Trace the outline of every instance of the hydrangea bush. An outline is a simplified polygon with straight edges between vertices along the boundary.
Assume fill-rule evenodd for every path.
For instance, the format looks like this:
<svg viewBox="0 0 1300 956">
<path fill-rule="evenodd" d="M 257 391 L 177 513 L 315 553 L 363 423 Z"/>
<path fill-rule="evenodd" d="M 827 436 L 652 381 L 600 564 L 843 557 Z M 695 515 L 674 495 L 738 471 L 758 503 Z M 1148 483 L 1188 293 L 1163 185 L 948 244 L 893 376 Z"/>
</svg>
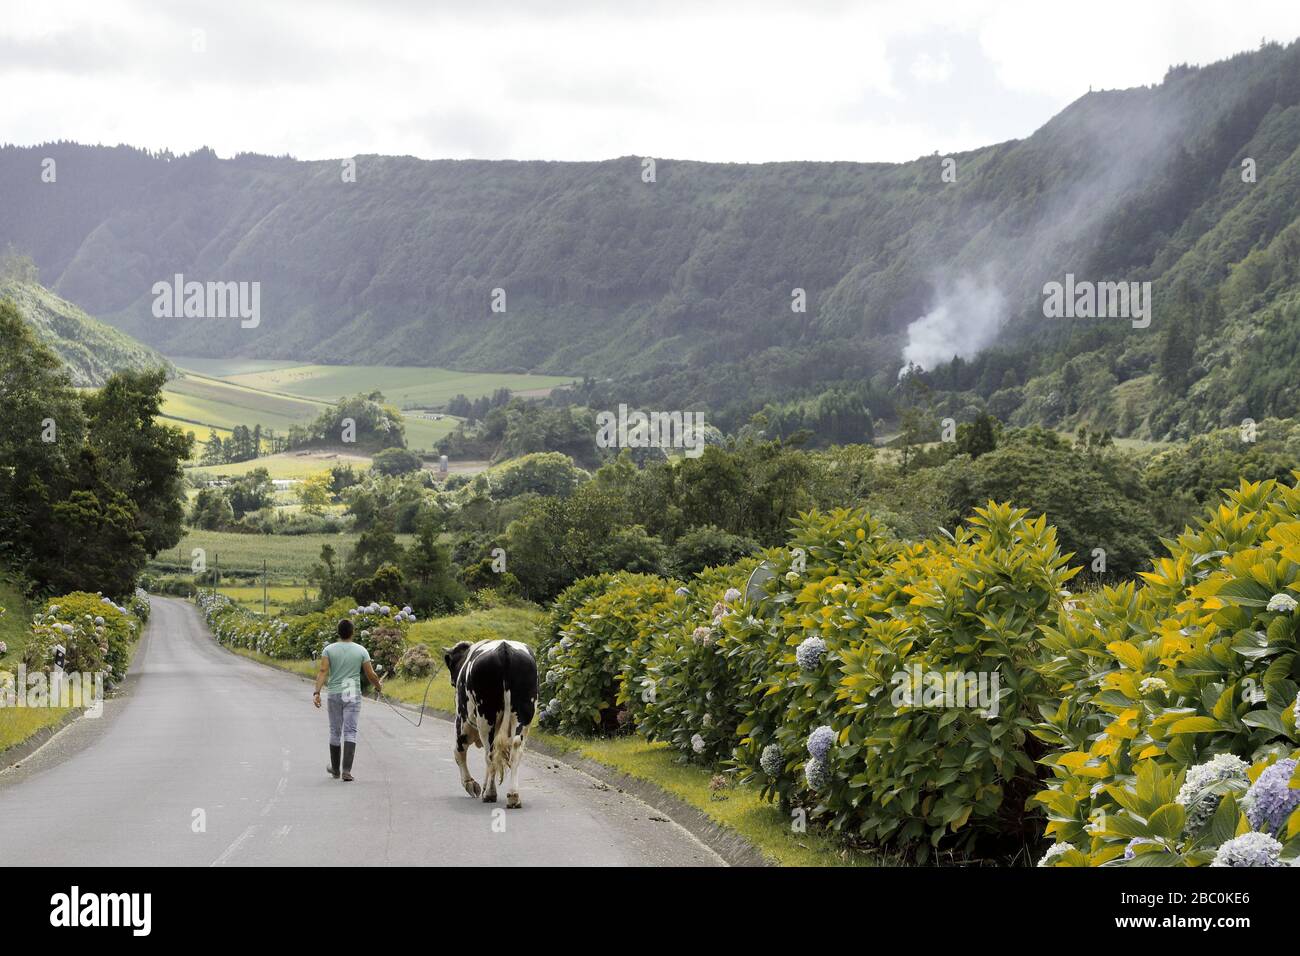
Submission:
<svg viewBox="0 0 1300 956">
<path fill-rule="evenodd" d="M 1300 742 L 1296 729 L 1297 672 L 1295 594 L 1300 588 L 1300 489 L 1270 480 L 1242 484 L 1181 535 L 1144 576 L 1145 584 L 1106 588 L 1063 610 L 1054 625 L 1043 628 L 1044 643 L 1053 657 L 1045 666 L 1061 684 L 1064 699 L 1056 709 L 1045 709 L 1036 734 L 1054 749 L 1041 760 L 1053 775 L 1036 800 L 1047 812 L 1046 836 L 1076 848 L 1060 861 L 1066 865 L 1125 864 L 1125 849 L 1136 836 L 1156 841 L 1138 848 L 1136 856 L 1159 852 L 1165 864 L 1205 865 L 1224 841 L 1260 829 L 1281 836 L 1284 860 L 1297 854 L 1289 818 L 1300 798 L 1290 763 L 1268 769 Z M 1177 781 L 1166 802 L 1157 805 L 1142 781 Z M 1247 767 L 1253 794 L 1246 794 L 1242 768 Z M 1149 865 L 1149 861 L 1129 859 L 1128 865 Z M 1153 693 L 1152 680 L 1164 686 Z"/>
<path fill-rule="evenodd" d="M 556 701 L 545 708 L 546 724 L 573 735 L 630 728 L 628 709 L 639 692 L 651 639 L 649 630 L 643 626 L 643 619 L 659 613 L 667 603 L 684 600 L 673 593 L 679 583 L 647 575 L 626 573 L 613 576 L 602 593 L 596 593 L 579 603 L 556 641 L 549 643 L 539 658 L 539 667 L 543 669 L 541 698 Z"/>
<path fill-rule="evenodd" d="M 711 765 L 729 759 L 737 741 L 736 730 L 743 716 L 740 705 L 744 690 L 739 665 L 745 647 L 729 639 L 721 620 L 737 615 L 746 616 L 750 613 L 737 584 L 743 585 L 760 560 L 752 557 L 731 565 L 705 569 L 665 602 L 660 613 L 645 620 L 644 625 L 651 633 L 651 650 L 640 685 L 637 727 L 648 739 L 668 742 L 684 756 Z"/>
<path fill-rule="evenodd" d="M 125 676 L 130 659 L 131 646 L 140 632 L 142 621 L 129 611 L 101 594 L 74 592 L 52 600 L 33 617 L 31 637 L 24 650 L 24 662 L 31 671 L 48 671 L 53 663 L 55 646 L 63 646 L 65 650 L 64 670 L 88 673 L 104 672 L 109 686 L 119 683 Z"/>
</svg>

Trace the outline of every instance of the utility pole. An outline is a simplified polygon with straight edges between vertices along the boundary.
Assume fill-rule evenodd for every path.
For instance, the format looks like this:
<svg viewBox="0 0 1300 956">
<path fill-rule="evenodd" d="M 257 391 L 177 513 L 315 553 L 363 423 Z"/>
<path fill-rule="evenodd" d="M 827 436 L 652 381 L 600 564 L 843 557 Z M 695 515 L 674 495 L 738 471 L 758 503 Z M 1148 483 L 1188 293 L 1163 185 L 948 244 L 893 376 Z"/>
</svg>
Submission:
<svg viewBox="0 0 1300 956">
<path fill-rule="evenodd" d="M 265 617 L 268 612 L 267 572 L 267 560 L 264 558 L 264 573 L 263 580 L 264 600 L 263 602 L 264 606 L 263 613 Z"/>
</svg>

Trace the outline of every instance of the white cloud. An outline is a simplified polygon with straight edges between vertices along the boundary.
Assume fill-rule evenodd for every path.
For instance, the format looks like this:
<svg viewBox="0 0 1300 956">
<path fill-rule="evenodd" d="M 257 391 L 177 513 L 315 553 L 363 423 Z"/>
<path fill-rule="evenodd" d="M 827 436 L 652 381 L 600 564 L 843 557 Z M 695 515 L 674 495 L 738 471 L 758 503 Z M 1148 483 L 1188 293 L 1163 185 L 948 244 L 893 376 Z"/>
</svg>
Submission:
<svg viewBox="0 0 1300 956">
<path fill-rule="evenodd" d="M 73 139 L 188 150 L 207 144 L 223 155 L 245 150 L 319 158 L 378 152 L 436 157 L 598 159 L 630 154 L 720 161 L 819 160 L 899 160 L 968 148 L 1031 131 L 1087 89 L 1158 82 L 1171 62 L 1205 62 L 1256 46 L 1261 34 L 1285 41 L 1300 33 L 1300 6 L 1266 1 L 1246 15 L 1215 2 L 1092 3 L 1086 11 L 1025 0 L 976 0 L 942 9 L 901 0 L 789 3 L 732 0 L 712 5 L 671 2 L 618 4 L 384 0 L 362 5 L 335 0 L 271 4 L 260 0 L 206 0 L 158 5 L 136 0 L 45 0 L 8 11 L 0 30 L 0 73 L 12 94 L 0 100 L 0 127 L 12 143 Z M 977 108 L 961 95 L 977 73 L 982 82 Z M 206 53 L 191 50 L 192 31 L 205 30 Z"/>
</svg>

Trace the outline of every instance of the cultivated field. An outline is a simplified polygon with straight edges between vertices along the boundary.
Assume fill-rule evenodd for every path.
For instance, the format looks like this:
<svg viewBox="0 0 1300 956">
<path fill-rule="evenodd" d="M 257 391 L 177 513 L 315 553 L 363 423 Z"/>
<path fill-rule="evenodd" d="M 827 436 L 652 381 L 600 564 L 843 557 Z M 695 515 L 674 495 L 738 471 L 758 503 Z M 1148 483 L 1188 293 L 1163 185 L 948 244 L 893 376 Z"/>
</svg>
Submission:
<svg viewBox="0 0 1300 956">
<path fill-rule="evenodd" d="M 317 562 L 323 544 L 331 544 L 341 560 L 354 546 L 359 534 L 263 535 L 197 530 L 190 530 L 176 548 L 160 553 L 151 564 L 152 570 L 171 573 L 183 568 L 184 575 L 190 572 L 192 551 L 196 548 L 204 548 L 208 568 L 220 567 L 222 574 L 261 575 L 264 561 L 267 565 L 269 581 L 287 585 L 306 583 L 308 571 Z M 398 541 L 405 545 L 412 539 L 411 535 L 397 535 Z"/>
<path fill-rule="evenodd" d="M 556 376 L 455 372 L 436 368 L 308 365 L 286 361 L 232 360 L 177 358 L 175 362 L 184 374 L 166 385 L 161 420 L 193 433 L 201 443 L 214 428 L 224 440 L 237 425 L 268 427 L 284 436 L 293 425 L 307 425 L 341 397 L 379 390 L 389 402 L 410 412 L 404 419 L 408 446 L 415 450 L 431 451 L 437 441 L 453 431 L 460 420 L 452 417 L 425 418 L 410 410 L 440 407 L 459 393 L 473 399 L 488 395 L 503 387 L 520 394 L 538 396 L 571 379 Z M 241 464 L 221 473 L 239 474 L 249 470 Z M 276 477 L 303 477 L 299 472 L 276 474 Z"/>
<path fill-rule="evenodd" d="M 274 455 L 267 455 L 254 460 L 216 466 L 196 465 L 186 469 L 188 474 L 205 474 L 217 477 L 231 477 L 245 474 L 255 468 L 265 468 L 273 479 L 301 479 L 337 466 L 350 464 L 356 471 L 370 468 L 370 458 L 366 456 L 322 449 L 284 452 Z"/>
<path fill-rule="evenodd" d="M 503 387 L 515 392 L 546 390 L 573 381 L 565 377 L 522 374 L 476 373 L 417 367 L 299 365 L 230 375 L 228 382 L 265 391 L 336 402 L 341 396 L 376 390 L 382 391 L 387 400 L 401 408 L 425 408 L 441 406 L 460 393 L 471 399 L 490 394 Z M 177 359 L 176 363 L 184 367 L 186 359 Z"/>
</svg>

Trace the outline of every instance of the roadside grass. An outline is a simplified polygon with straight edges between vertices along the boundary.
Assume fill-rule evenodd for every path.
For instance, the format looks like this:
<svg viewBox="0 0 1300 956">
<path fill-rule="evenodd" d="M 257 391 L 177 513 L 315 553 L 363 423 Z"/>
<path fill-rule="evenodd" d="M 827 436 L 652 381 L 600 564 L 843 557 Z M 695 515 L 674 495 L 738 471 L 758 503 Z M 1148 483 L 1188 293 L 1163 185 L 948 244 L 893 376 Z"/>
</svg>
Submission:
<svg viewBox="0 0 1300 956">
<path fill-rule="evenodd" d="M 545 617 L 545 612 L 531 607 L 500 607 L 483 610 L 472 610 L 462 614 L 431 618 L 418 622 L 409 628 L 407 637 L 408 643 L 424 643 L 440 657 L 442 650 L 464 640 L 472 642 L 491 639 L 515 640 L 533 646 L 536 641 L 536 628 Z"/>
<path fill-rule="evenodd" d="M 0 641 L 7 645 L 7 652 L 0 655 L 0 670 L 14 670 L 21 659 L 29 636 L 29 626 L 33 612 L 21 589 L 10 579 L 0 572 L 0 607 L 5 609 L 4 614 L 0 615 Z"/>
<path fill-rule="evenodd" d="M 731 784 L 716 791 L 711 790 L 710 783 L 715 774 L 696 764 L 687 763 L 666 744 L 650 742 L 636 736 L 576 740 L 543 733 L 537 737 L 553 746 L 571 751 L 638 779 L 651 782 L 703 812 L 716 822 L 738 832 L 772 862 L 785 866 L 878 866 L 875 858 L 865 853 L 848 849 L 832 836 L 814 829 L 801 833 L 795 831 L 792 820 L 775 805 L 762 799 L 758 789 L 746 784 Z M 732 774 L 719 774 L 730 781 Z"/>
<path fill-rule="evenodd" d="M 2 707 L 0 711 L 0 753 L 23 742 L 44 728 L 59 723 L 73 708 L 29 707 Z"/>
</svg>

